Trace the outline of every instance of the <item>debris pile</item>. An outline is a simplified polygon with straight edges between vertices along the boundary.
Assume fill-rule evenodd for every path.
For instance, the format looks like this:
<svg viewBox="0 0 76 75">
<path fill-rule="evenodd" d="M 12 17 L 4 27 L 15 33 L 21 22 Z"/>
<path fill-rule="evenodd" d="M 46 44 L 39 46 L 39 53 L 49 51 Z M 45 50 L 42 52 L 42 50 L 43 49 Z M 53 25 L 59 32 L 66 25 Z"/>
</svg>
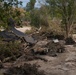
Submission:
<svg viewBox="0 0 76 75">
<path fill-rule="evenodd" d="M 64 44 L 62 44 L 59 42 L 53 42 L 53 40 L 46 40 L 45 38 L 45 40 L 37 42 L 33 48 L 32 47 L 32 51 L 36 54 L 38 54 L 42 55 L 40 54 L 44 55 L 44 54 L 52 56 L 57 56 L 57 53 L 63 53 L 65 51 Z"/>
<path fill-rule="evenodd" d="M 36 65 L 26 64 L 25 63 L 30 61 L 37 60 L 41 60 L 48 61 L 44 58 L 43 58 L 44 56 L 42 55 L 46 55 L 50 57 L 52 56 L 53 57 L 58 56 L 59 53 L 63 53 L 65 50 L 64 44 L 64 40 L 62 40 L 56 39 L 52 37 L 51 39 L 51 37 L 47 35 L 46 37 L 44 32 L 43 34 L 36 35 L 37 42 L 33 44 L 31 44 L 25 41 L 23 42 L 21 42 L 19 38 L 19 40 L 16 40 L 12 42 L 12 40 L 10 43 L 10 41 L 5 44 L 3 44 L 3 47 L 1 44 L 0 55 L 1 53 L 0 57 L 1 63 L 2 61 L 1 67 L 1 69 L 3 65 L 4 69 L 7 65 L 7 70 L 6 70 L 4 75 L 45 75 L 44 72 L 40 72 L 38 71 L 38 67 Z M 11 64 L 10 66 L 8 65 L 10 62 Z M 27 39 L 29 40 L 28 37 Z M 40 36 L 41 35 L 43 36 Z"/>
</svg>

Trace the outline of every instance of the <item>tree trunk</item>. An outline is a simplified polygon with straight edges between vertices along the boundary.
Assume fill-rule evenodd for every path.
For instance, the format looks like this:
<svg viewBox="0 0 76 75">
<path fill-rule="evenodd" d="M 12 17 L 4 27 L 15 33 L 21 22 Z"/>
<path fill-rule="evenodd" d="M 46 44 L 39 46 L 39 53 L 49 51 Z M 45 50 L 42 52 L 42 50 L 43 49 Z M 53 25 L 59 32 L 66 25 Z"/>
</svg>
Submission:
<svg viewBox="0 0 76 75">
<path fill-rule="evenodd" d="M 65 25 L 66 29 L 66 33 L 64 34 L 66 34 L 65 39 L 73 36 L 71 34 L 72 29 L 72 25 L 66 24 Z"/>
<path fill-rule="evenodd" d="M 66 34 L 65 38 L 69 38 L 70 37 L 69 26 L 68 24 L 65 25 L 66 29 Z"/>
</svg>

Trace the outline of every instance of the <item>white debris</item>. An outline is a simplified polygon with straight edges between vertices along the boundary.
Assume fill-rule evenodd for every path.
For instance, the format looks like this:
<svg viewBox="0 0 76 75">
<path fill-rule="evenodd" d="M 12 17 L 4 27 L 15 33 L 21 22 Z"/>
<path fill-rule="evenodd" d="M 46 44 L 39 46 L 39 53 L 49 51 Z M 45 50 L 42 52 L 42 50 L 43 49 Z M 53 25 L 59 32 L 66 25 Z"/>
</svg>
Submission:
<svg viewBox="0 0 76 75">
<path fill-rule="evenodd" d="M 60 41 L 57 39 L 53 39 L 54 44 L 55 43 L 58 43 Z"/>
</svg>

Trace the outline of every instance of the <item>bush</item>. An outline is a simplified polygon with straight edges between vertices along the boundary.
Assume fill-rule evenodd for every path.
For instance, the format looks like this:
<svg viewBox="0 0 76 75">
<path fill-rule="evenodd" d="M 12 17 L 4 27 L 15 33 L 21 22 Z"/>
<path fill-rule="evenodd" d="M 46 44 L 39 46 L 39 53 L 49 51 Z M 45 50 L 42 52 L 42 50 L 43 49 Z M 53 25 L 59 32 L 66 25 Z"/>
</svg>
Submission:
<svg viewBox="0 0 76 75">
<path fill-rule="evenodd" d="M 70 37 L 66 38 L 65 42 L 66 40 L 66 45 L 71 45 L 75 44 L 75 41 L 71 38 L 73 37 Z"/>
<path fill-rule="evenodd" d="M 51 33 L 51 32 L 55 35 L 59 34 L 58 35 L 64 34 L 64 32 L 62 28 L 61 27 L 61 23 L 60 19 L 54 18 L 55 19 L 51 19 L 51 17 L 48 17 L 47 20 L 48 24 L 46 25 L 48 26 L 42 27 L 42 31 L 45 31 Z"/>
<path fill-rule="evenodd" d="M 24 64 L 24 65 L 19 67 L 15 67 L 9 68 L 5 74 L 3 75 L 45 75 L 43 71 L 38 71 L 38 69 L 36 65 L 34 64 L 35 65 L 28 64 Z"/>
<path fill-rule="evenodd" d="M 2 43 L 4 42 L 0 43 L 0 60 L 3 60 L 8 57 L 16 57 L 16 58 L 20 56 L 21 54 L 21 50 L 20 43 L 14 42 L 4 43 L 6 42 Z"/>
</svg>

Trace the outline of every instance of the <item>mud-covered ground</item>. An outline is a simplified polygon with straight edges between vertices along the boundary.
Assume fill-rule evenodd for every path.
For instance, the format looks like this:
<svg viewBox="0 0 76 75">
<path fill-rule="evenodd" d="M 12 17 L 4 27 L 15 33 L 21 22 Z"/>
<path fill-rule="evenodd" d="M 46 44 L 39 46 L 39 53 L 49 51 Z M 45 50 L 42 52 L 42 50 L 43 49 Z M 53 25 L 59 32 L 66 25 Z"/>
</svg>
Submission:
<svg viewBox="0 0 76 75">
<path fill-rule="evenodd" d="M 36 44 L 32 45 L 25 42 L 20 44 L 21 47 L 19 51 L 20 55 L 19 55 L 15 53 L 13 53 L 13 57 L 16 57 L 13 61 L 11 57 L 7 57 L 0 60 L 0 75 L 76 75 L 76 45 L 72 44 L 73 45 L 66 45 L 64 40 L 60 39 L 59 38 L 59 42 L 55 43 L 54 40 L 55 39 L 50 39 L 43 36 L 44 37 L 39 36 L 35 39 L 38 39 L 38 42 Z M 37 36 L 36 34 L 35 38 Z"/>
<path fill-rule="evenodd" d="M 39 70 L 43 70 L 46 74 L 47 75 L 76 75 L 76 47 L 74 47 L 71 45 L 67 45 L 66 47 L 65 45 L 66 51 L 64 53 L 60 54 L 56 57 L 51 57 L 46 55 L 42 56 L 41 54 L 41 57 L 47 60 L 47 62 L 42 60 L 38 60 L 30 61 L 29 63 L 29 61 L 26 63 L 35 64 L 35 63 L 40 66 L 39 69 Z"/>
<path fill-rule="evenodd" d="M 24 56 L 20 59 L 14 62 L 15 63 L 9 63 L 11 62 L 7 63 L 9 62 L 3 63 L 3 67 L 4 66 L 0 71 L 3 72 L 1 71 L 6 72 L 6 75 L 14 75 L 15 72 L 15 75 L 26 75 L 24 74 L 29 75 L 76 75 L 76 47 L 75 47 L 72 45 L 67 45 L 66 47 L 65 45 L 66 51 L 63 53 L 57 55 L 59 56 L 53 57 L 46 55 L 38 55 L 36 56 L 41 57 L 37 59 L 33 58 L 30 60 L 26 61 Z"/>
</svg>

